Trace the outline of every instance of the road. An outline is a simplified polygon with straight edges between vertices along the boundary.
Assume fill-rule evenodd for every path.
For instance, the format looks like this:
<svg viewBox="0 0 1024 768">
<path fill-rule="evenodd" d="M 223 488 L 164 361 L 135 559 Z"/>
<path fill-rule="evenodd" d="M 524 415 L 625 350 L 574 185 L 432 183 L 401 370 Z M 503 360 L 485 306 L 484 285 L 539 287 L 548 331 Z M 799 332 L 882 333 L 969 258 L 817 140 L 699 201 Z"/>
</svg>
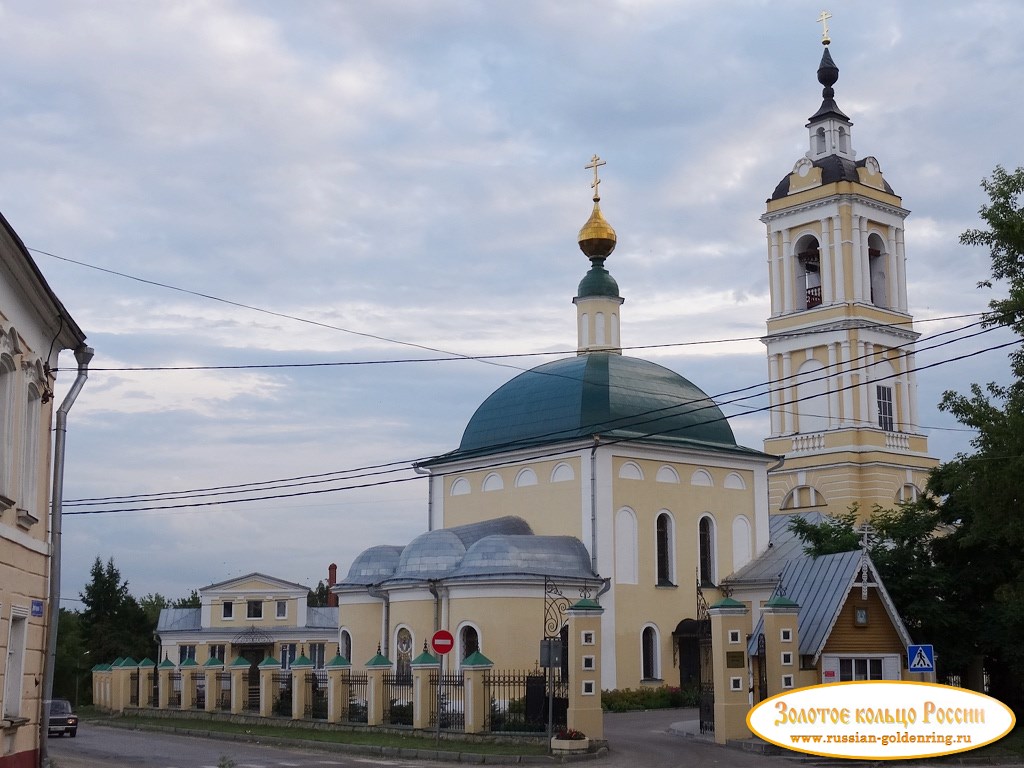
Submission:
<svg viewBox="0 0 1024 768">
<path fill-rule="evenodd" d="M 452 766 L 449 762 L 396 759 L 334 751 L 318 751 L 220 739 L 197 738 L 182 735 L 112 728 L 85 722 L 79 730 L 77 738 L 48 739 L 49 751 L 58 768 L 222 768 L 229 766 L 236 768 L 364 768 L 375 765 L 394 766 Z M 668 733 L 667 729 L 674 722 L 695 718 L 694 710 L 658 710 L 638 713 L 606 714 L 605 719 L 606 736 L 611 746 L 609 756 L 581 764 L 604 768 L 675 768 L 697 764 L 703 767 L 742 768 L 765 765 L 766 757 L 688 739 Z M 791 763 L 783 758 L 768 758 L 778 768 L 787 768 Z"/>
</svg>

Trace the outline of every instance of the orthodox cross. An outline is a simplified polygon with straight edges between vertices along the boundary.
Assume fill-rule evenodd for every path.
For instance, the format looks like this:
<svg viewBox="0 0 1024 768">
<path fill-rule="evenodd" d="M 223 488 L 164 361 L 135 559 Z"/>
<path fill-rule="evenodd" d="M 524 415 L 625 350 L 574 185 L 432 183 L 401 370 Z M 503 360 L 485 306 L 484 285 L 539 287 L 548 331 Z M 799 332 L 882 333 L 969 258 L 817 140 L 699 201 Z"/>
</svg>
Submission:
<svg viewBox="0 0 1024 768">
<path fill-rule="evenodd" d="M 598 168 L 606 164 L 606 161 L 600 159 L 598 155 L 594 154 L 590 163 L 585 166 L 585 169 L 593 169 L 594 175 L 594 180 L 591 185 L 591 186 L 594 191 L 594 198 L 595 200 L 599 199 L 599 185 L 601 182 L 598 175 Z"/>
<path fill-rule="evenodd" d="M 868 588 L 871 577 L 867 559 L 868 555 L 869 537 L 874 531 L 871 525 L 866 522 L 861 525 L 862 539 L 861 545 L 862 549 L 860 568 L 861 590 L 861 600 L 867 600 L 868 594 Z"/>
<path fill-rule="evenodd" d="M 828 21 L 832 16 L 827 10 L 823 10 L 817 20 L 819 22 L 823 25 L 822 42 L 823 45 L 827 45 L 830 43 Z"/>
</svg>

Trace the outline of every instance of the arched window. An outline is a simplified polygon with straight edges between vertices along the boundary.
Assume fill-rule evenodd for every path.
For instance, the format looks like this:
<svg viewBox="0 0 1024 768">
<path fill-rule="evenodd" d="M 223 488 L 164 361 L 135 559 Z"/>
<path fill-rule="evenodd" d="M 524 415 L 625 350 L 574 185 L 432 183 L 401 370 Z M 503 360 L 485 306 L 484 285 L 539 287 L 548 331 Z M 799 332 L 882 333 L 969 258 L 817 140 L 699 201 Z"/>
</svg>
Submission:
<svg viewBox="0 0 1024 768">
<path fill-rule="evenodd" d="M 887 283 L 887 250 L 881 236 L 873 232 L 868 239 L 868 251 L 870 286 L 870 301 L 877 306 L 888 307 L 889 303 Z"/>
<path fill-rule="evenodd" d="M 459 644 L 459 657 L 462 661 L 480 650 L 479 632 L 473 625 L 466 624 L 461 629 L 458 636 Z"/>
<path fill-rule="evenodd" d="M 14 492 L 11 486 L 11 481 L 13 470 L 11 459 L 14 443 L 12 431 L 13 424 L 14 404 L 15 378 L 14 374 L 15 368 L 13 361 L 9 356 L 3 354 L 0 358 L 0 495 L 12 498 Z"/>
<path fill-rule="evenodd" d="M 411 666 L 413 646 L 413 638 L 410 630 L 403 626 L 398 629 L 396 633 L 396 682 L 403 684 L 411 684 L 412 680 L 412 670 Z"/>
<path fill-rule="evenodd" d="M 28 389 L 23 450 L 22 481 L 22 503 L 28 512 L 38 517 L 40 513 L 37 506 L 37 498 L 39 470 L 38 458 L 39 454 L 39 440 L 41 397 L 36 387 L 33 383 Z"/>
<path fill-rule="evenodd" d="M 568 463 L 561 462 L 552 470 L 551 479 L 551 483 L 565 482 L 573 480 L 575 477 L 574 471 Z"/>
<path fill-rule="evenodd" d="M 787 510 L 822 507 L 827 505 L 827 500 L 814 486 L 808 485 L 802 485 L 794 488 L 787 494 L 783 501 L 781 508 L 783 510 Z"/>
<path fill-rule="evenodd" d="M 690 484 L 694 486 L 713 487 L 714 483 L 712 476 L 706 470 L 700 469 L 694 472 L 691 477 Z"/>
<path fill-rule="evenodd" d="M 643 480 L 644 478 L 643 473 L 639 465 L 632 461 L 628 461 L 621 466 L 619 472 L 619 478 L 623 479 L 638 480 Z"/>
<path fill-rule="evenodd" d="M 680 480 L 679 476 L 675 469 L 668 465 L 664 465 L 658 469 L 656 476 L 656 482 L 674 484 L 679 484 Z"/>
<path fill-rule="evenodd" d="M 746 490 L 746 484 L 742 476 L 734 472 L 727 475 L 723 485 L 727 489 L 742 490 Z"/>
<path fill-rule="evenodd" d="M 615 520 L 615 570 L 616 582 L 620 584 L 638 584 L 637 549 L 637 522 L 635 514 L 631 509 L 623 508 L 617 512 Z"/>
<path fill-rule="evenodd" d="M 352 660 L 352 640 L 351 633 L 346 629 L 341 629 L 339 635 L 339 655 L 351 662 Z"/>
<path fill-rule="evenodd" d="M 525 468 L 517 474 L 515 481 L 515 487 L 537 486 L 538 480 L 536 473 L 531 468 Z"/>
<path fill-rule="evenodd" d="M 496 473 L 490 473 L 485 479 L 483 483 L 483 491 L 487 492 L 501 490 L 503 489 L 503 481 L 500 475 Z"/>
<path fill-rule="evenodd" d="M 458 478 L 453 483 L 451 487 L 451 496 L 468 495 L 471 491 L 470 484 L 466 478 Z"/>
<path fill-rule="evenodd" d="M 715 581 L 715 545 L 714 524 L 712 518 L 705 516 L 700 519 L 699 526 L 699 559 L 700 579 L 701 585 L 714 585 Z"/>
<path fill-rule="evenodd" d="M 900 489 L 896 496 L 895 501 L 898 503 L 908 503 L 916 501 L 920 496 L 920 490 L 912 483 L 905 483 Z"/>
<path fill-rule="evenodd" d="M 821 253 L 818 240 L 813 235 L 805 235 L 797 241 L 795 249 L 796 262 L 794 271 L 795 285 L 795 309 L 809 309 L 818 306 L 822 303 L 822 292 L 820 270 Z"/>
<path fill-rule="evenodd" d="M 656 522 L 656 583 L 660 586 L 674 586 L 674 527 L 672 517 L 667 512 L 663 512 L 658 515 Z"/>
<path fill-rule="evenodd" d="M 642 664 L 642 680 L 660 680 L 660 659 L 658 629 L 653 625 L 648 625 L 643 628 L 641 638 Z"/>
</svg>

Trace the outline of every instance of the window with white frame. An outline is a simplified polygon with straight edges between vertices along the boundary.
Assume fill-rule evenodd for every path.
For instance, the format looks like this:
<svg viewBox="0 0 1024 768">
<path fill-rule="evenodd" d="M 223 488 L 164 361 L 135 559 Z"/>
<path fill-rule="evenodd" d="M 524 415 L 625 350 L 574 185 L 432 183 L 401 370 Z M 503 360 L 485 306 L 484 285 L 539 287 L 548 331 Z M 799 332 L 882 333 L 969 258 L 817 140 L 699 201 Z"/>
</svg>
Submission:
<svg viewBox="0 0 1024 768">
<path fill-rule="evenodd" d="M 641 640 L 642 650 L 642 677 L 646 680 L 660 680 L 660 657 L 658 631 L 652 624 L 643 628 Z"/>
<path fill-rule="evenodd" d="M 190 659 L 195 661 L 196 655 L 196 646 L 193 644 L 182 644 L 178 646 L 179 654 L 179 665 Z"/>
<path fill-rule="evenodd" d="M 730 677 L 730 689 L 733 691 L 743 691 L 743 679 L 740 677 Z"/>
<path fill-rule="evenodd" d="M 793 682 L 794 678 L 793 675 L 782 675 L 782 687 L 785 689 L 793 688 L 794 683 Z"/>
<path fill-rule="evenodd" d="M 715 578 L 715 560 L 714 553 L 715 547 L 714 524 L 710 517 L 705 516 L 700 519 L 698 535 L 699 541 L 699 554 L 700 584 L 705 585 L 713 585 Z"/>
<path fill-rule="evenodd" d="M 276 619 L 282 619 L 287 618 L 287 600 L 276 600 Z"/>
<path fill-rule="evenodd" d="M 249 600 L 247 603 L 247 609 L 246 618 L 251 620 L 256 619 L 263 619 L 263 602 L 259 600 Z"/>
<path fill-rule="evenodd" d="M 25 510 L 38 517 L 37 502 L 39 467 L 39 439 L 41 398 L 38 390 L 34 384 L 29 386 L 26 405 L 23 450 L 21 503 Z"/>
<path fill-rule="evenodd" d="M 309 644 L 309 652 L 308 657 L 316 669 L 323 669 L 325 665 L 326 644 L 322 642 L 315 642 Z"/>
<path fill-rule="evenodd" d="M 0 357 L 0 495 L 13 504 L 14 491 L 11 487 L 11 479 L 14 471 L 11 462 L 14 443 L 12 430 L 13 426 L 15 382 L 14 364 L 10 356 L 4 355 Z"/>
<path fill-rule="evenodd" d="M 226 648 L 225 644 L 213 644 L 209 646 L 209 658 L 219 660 L 220 662 L 224 662 L 226 654 Z"/>
<path fill-rule="evenodd" d="M 656 522 L 656 582 L 658 586 L 674 586 L 674 527 L 672 517 L 667 512 L 663 512 L 658 515 Z"/>
<path fill-rule="evenodd" d="M 3 714 L 5 718 L 13 718 L 25 716 L 23 712 L 22 693 L 27 635 L 27 615 L 12 612 L 10 619 L 6 664 L 4 678 Z"/>
<path fill-rule="evenodd" d="M 282 670 L 287 670 L 291 668 L 292 664 L 297 657 L 297 645 L 294 643 L 285 643 L 281 645 L 280 660 Z"/>
<path fill-rule="evenodd" d="M 233 602 L 229 601 L 224 601 L 222 604 L 222 618 L 226 620 L 233 620 Z"/>
<path fill-rule="evenodd" d="M 839 663 L 839 676 L 840 682 L 852 681 L 883 680 L 883 660 L 879 658 L 840 658 Z"/>
<path fill-rule="evenodd" d="M 781 628 L 780 631 L 780 642 L 792 642 L 792 628 Z"/>
<path fill-rule="evenodd" d="M 460 629 L 459 634 L 459 657 L 462 661 L 480 650 L 480 645 L 479 634 L 477 630 L 474 626 L 467 624 Z"/>
<path fill-rule="evenodd" d="M 888 431 L 894 431 L 893 391 L 891 387 L 882 385 L 876 385 L 878 417 L 878 424 L 881 429 Z"/>
<path fill-rule="evenodd" d="M 346 629 L 342 629 L 339 634 L 339 654 L 346 659 L 350 661 L 352 660 L 352 637 L 350 632 Z"/>
<path fill-rule="evenodd" d="M 789 666 L 793 664 L 793 653 L 789 651 L 781 652 L 781 664 L 784 666 Z"/>
</svg>

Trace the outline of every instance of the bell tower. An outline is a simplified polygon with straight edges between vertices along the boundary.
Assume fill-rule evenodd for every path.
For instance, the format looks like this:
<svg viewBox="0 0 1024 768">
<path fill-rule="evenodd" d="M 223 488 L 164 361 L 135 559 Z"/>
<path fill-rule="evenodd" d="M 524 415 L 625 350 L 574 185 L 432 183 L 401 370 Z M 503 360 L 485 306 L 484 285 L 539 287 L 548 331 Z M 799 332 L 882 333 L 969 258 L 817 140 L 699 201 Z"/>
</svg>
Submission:
<svg viewBox="0 0 1024 768">
<path fill-rule="evenodd" d="M 767 228 L 771 310 L 765 338 L 771 386 L 771 436 L 765 440 L 765 451 L 785 456 L 785 463 L 770 474 L 770 509 L 775 513 L 814 509 L 840 515 L 857 503 L 862 516 L 868 516 L 876 503 L 886 508 L 917 496 L 936 460 L 928 456 L 927 439 L 919 430 L 914 352 L 916 333 L 908 310 L 903 223 L 909 213 L 884 177 L 878 161 L 872 155 L 859 160 L 853 147 L 852 123 L 834 100 L 839 71 L 830 54 L 827 25 L 817 77 L 823 88 L 821 106 L 807 122 L 809 148 L 775 189 L 761 218 Z"/>
</svg>

